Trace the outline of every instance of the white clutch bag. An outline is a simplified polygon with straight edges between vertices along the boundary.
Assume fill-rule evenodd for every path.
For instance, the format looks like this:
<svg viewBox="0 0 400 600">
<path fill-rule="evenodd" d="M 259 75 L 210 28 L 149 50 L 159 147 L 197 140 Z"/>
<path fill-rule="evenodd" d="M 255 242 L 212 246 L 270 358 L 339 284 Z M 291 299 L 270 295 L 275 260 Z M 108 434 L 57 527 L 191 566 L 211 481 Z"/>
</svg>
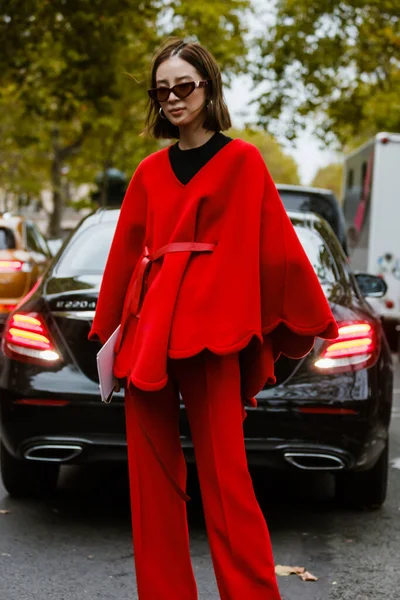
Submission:
<svg viewBox="0 0 400 600">
<path fill-rule="evenodd" d="M 106 403 L 110 403 L 115 389 L 114 384 L 113 368 L 115 356 L 114 350 L 119 331 L 121 326 L 119 325 L 97 354 L 96 361 L 97 359 L 97 366 L 99 378 L 99 385 L 101 397 L 101 400 Z"/>
</svg>

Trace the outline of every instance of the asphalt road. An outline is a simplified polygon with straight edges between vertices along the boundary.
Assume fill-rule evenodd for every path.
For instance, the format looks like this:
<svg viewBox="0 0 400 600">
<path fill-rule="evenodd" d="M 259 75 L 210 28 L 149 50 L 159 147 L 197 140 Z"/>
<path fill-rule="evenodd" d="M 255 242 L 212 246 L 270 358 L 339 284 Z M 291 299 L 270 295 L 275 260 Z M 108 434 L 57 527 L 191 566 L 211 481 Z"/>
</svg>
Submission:
<svg viewBox="0 0 400 600">
<path fill-rule="evenodd" d="M 9 498 L 0 484 L 0 600 L 137 600 L 134 578 L 126 467 L 103 469 L 93 468 L 65 468 L 57 494 L 47 502 L 17 501 Z M 284 600 L 400 600 L 400 365 L 396 363 L 395 406 L 391 430 L 391 461 L 389 497 L 383 509 L 376 512 L 361 512 L 339 509 L 332 500 L 332 482 L 329 477 L 311 477 L 268 474 L 267 486 L 264 473 L 252 472 L 257 493 L 269 525 L 277 564 L 305 567 L 318 578 L 318 582 L 303 582 L 296 575 L 278 578 Z M 189 509 L 193 561 L 201 600 L 218 600 L 219 596 L 216 588 L 207 542 L 201 505 L 196 484 L 191 485 L 192 500 Z"/>
</svg>

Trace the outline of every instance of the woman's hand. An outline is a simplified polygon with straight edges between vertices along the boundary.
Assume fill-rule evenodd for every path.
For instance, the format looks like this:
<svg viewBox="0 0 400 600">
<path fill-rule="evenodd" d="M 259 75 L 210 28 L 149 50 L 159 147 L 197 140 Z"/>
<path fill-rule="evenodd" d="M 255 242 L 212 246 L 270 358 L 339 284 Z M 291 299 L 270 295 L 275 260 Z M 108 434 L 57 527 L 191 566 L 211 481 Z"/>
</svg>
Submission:
<svg viewBox="0 0 400 600">
<path fill-rule="evenodd" d="M 121 384 L 119 379 L 114 376 L 114 392 L 117 393 L 119 392 L 121 388 Z"/>
</svg>

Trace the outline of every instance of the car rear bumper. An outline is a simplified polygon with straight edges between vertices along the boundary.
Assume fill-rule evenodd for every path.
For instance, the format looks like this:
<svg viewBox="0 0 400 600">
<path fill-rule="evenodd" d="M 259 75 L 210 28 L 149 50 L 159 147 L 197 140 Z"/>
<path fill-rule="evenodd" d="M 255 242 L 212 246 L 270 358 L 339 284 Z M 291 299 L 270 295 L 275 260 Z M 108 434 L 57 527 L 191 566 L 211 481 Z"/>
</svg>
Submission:
<svg viewBox="0 0 400 600">
<path fill-rule="evenodd" d="M 387 427 L 375 420 L 372 425 L 369 419 L 296 414 L 293 410 L 289 412 L 270 410 L 264 404 L 255 409 L 249 409 L 244 425 L 245 443 L 249 464 L 281 469 L 324 471 L 367 469 L 376 462 L 385 445 L 387 437 Z M 0 407 L 0 420 L 2 440 L 10 453 L 19 458 L 74 464 L 79 464 L 103 461 L 126 461 L 125 417 L 122 397 L 118 398 L 109 405 L 102 404 L 98 399 L 74 401 L 56 406 L 37 406 L 15 403 L 15 397 L 1 390 Z M 184 408 L 181 409 L 181 440 L 183 449 L 188 462 L 194 461 L 194 452 Z"/>
<path fill-rule="evenodd" d="M 20 458 L 37 461 L 52 462 L 63 464 L 84 464 L 100 462 L 127 461 L 126 437 L 122 435 L 107 436 L 97 435 L 79 435 L 71 434 L 60 436 L 35 436 L 24 439 L 17 447 L 11 447 L 5 442 L 7 449 Z M 333 472 L 357 468 L 357 458 L 349 452 L 338 447 L 301 441 L 288 441 L 281 443 L 263 439 L 257 440 L 247 438 L 245 440 L 248 462 L 250 466 L 260 466 L 275 469 L 284 469 Z M 186 459 L 189 463 L 195 460 L 193 444 L 191 439 L 181 436 L 182 446 Z M 383 449 L 384 444 L 377 449 L 376 458 L 372 456 L 364 468 L 374 463 Z"/>
</svg>

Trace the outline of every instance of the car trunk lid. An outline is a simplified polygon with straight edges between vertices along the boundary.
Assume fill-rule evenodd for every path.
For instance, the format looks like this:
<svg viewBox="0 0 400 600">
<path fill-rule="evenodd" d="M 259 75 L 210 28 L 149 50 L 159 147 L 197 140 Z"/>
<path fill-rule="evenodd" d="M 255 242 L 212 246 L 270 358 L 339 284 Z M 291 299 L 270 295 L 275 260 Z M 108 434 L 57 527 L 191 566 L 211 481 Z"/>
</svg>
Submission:
<svg viewBox="0 0 400 600">
<path fill-rule="evenodd" d="M 87 275 L 76 277 L 53 277 L 47 281 L 45 293 L 46 302 L 66 348 L 77 365 L 87 377 L 94 381 L 98 381 L 96 355 L 101 346 L 100 343 L 90 342 L 88 338 L 95 312 L 101 276 L 97 275 Z"/>
</svg>

